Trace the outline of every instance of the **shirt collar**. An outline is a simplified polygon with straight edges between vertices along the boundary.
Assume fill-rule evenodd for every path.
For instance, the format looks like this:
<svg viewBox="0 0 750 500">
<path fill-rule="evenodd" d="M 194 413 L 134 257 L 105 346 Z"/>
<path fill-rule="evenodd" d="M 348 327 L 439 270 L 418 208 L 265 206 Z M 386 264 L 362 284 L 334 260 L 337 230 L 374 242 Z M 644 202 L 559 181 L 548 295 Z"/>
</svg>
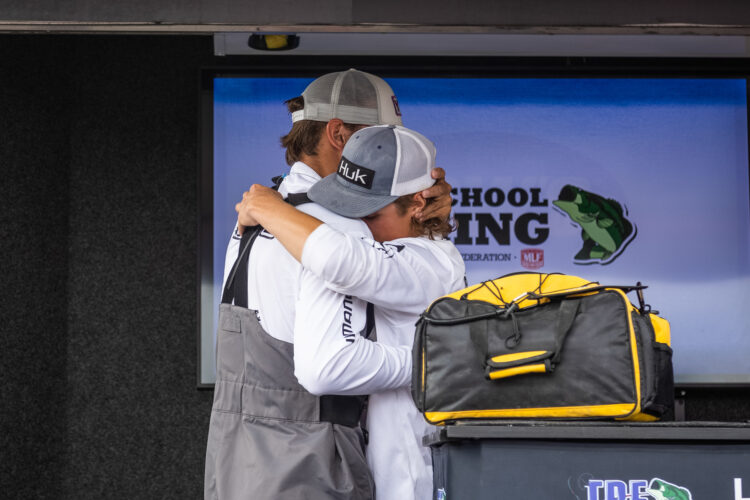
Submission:
<svg viewBox="0 0 750 500">
<path fill-rule="evenodd" d="M 321 178 L 319 174 L 309 166 L 302 162 L 298 161 L 291 166 L 289 173 L 285 176 L 282 184 L 279 189 L 280 193 L 285 196 L 289 193 L 296 193 L 305 192 Z"/>
<path fill-rule="evenodd" d="M 297 175 L 307 177 L 313 179 L 313 183 L 321 179 L 321 177 L 316 171 L 306 164 L 300 161 L 296 161 L 292 166 L 290 170 L 290 175 Z"/>
</svg>

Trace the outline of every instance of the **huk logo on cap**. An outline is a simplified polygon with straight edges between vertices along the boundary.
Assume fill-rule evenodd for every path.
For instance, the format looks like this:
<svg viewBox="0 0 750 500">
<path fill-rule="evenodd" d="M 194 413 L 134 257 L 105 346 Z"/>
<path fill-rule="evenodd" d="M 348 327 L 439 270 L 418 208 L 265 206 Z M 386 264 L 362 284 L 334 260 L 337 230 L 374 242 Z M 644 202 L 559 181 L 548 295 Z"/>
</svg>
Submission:
<svg viewBox="0 0 750 500">
<path fill-rule="evenodd" d="M 373 170 L 357 165 L 342 157 L 337 173 L 339 177 L 341 177 L 351 183 L 368 189 L 372 188 L 375 173 Z"/>
</svg>

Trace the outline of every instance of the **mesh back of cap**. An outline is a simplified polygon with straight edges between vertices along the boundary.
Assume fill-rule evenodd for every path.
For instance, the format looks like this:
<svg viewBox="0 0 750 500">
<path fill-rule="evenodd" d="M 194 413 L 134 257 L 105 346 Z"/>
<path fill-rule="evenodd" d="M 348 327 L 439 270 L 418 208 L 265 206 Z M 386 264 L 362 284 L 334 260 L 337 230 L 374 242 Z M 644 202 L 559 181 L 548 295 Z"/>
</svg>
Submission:
<svg viewBox="0 0 750 500">
<path fill-rule="evenodd" d="M 377 110 L 378 105 L 377 98 L 376 89 L 365 75 L 359 72 L 345 72 L 342 80 L 337 104 L 341 106 L 352 106 Z"/>
<path fill-rule="evenodd" d="M 332 90 L 339 73 L 331 73 L 319 77 L 306 88 L 303 94 L 306 106 L 310 104 L 331 104 Z"/>
<path fill-rule="evenodd" d="M 431 177 L 431 171 L 435 164 L 435 148 L 431 141 L 412 130 L 399 128 L 399 135 L 400 161 L 395 177 L 392 191 L 392 195 L 404 195 L 414 193 L 431 186 L 435 181 Z"/>
<path fill-rule="evenodd" d="M 387 83 L 378 77 L 352 69 L 347 71 L 325 74 L 314 81 L 303 91 L 304 109 L 293 113 L 293 122 L 303 119 L 326 121 L 337 118 L 351 124 L 377 125 L 383 123 L 401 124 L 400 114 L 396 99 Z"/>
</svg>

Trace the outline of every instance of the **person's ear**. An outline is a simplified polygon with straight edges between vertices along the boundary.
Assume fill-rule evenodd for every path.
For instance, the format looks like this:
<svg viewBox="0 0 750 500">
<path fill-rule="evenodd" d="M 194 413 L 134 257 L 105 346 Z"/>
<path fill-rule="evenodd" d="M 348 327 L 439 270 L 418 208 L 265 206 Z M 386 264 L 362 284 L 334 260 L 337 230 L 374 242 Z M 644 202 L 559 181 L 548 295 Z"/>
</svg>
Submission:
<svg viewBox="0 0 750 500">
<path fill-rule="evenodd" d="M 342 151 L 350 135 L 351 135 L 344 125 L 342 120 L 335 118 L 327 122 L 325 130 L 325 136 L 331 147 L 340 152 Z"/>
<path fill-rule="evenodd" d="M 422 212 L 426 205 L 427 201 L 424 197 L 420 191 L 419 193 L 415 193 L 412 197 L 412 204 L 410 207 L 410 211 L 413 216 L 416 213 Z"/>
</svg>

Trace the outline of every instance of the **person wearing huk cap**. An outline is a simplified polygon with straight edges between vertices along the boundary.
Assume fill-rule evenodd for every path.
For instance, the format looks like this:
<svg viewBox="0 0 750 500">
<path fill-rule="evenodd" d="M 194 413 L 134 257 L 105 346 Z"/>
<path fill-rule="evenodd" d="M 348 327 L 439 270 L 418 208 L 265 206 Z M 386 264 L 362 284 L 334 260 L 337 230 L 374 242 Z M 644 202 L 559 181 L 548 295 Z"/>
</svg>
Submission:
<svg viewBox="0 0 750 500">
<path fill-rule="evenodd" d="M 364 220 L 373 236 L 348 234 L 283 202 L 277 192 L 257 185 L 252 187 L 243 204 L 248 214 L 275 236 L 305 269 L 324 281 L 329 288 L 342 294 L 356 296 L 374 304 L 378 343 L 385 346 L 411 350 L 414 337 L 414 325 L 420 314 L 434 299 L 465 286 L 463 260 L 452 242 L 444 237 L 453 229 L 444 219 L 417 221 L 414 215 L 430 203 L 420 193 L 435 182 L 429 175 L 435 161 L 435 148 L 431 142 L 415 131 L 392 125 L 369 127 L 355 132 L 344 148 L 337 172 L 326 177 L 311 187 L 307 195 L 316 203 L 340 215 Z M 370 435 L 367 457 L 375 479 L 378 500 L 432 499 L 432 473 L 430 452 L 420 443 L 430 426 L 417 410 L 411 398 L 408 385 L 372 394 L 369 401 L 367 424 Z M 303 293 L 299 305 L 295 342 L 308 342 L 308 332 L 329 329 L 329 342 L 341 335 L 337 324 L 315 307 L 314 297 Z M 352 368 L 348 366 L 335 368 L 344 371 Z"/>
<path fill-rule="evenodd" d="M 364 436 L 360 423 L 365 394 L 407 386 L 411 369 L 410 349 L 375 342 L 365 337 L 373 331 L 375 310 L 362 299 L 327 289 L 324 281 L 305 269 L 262 227 L 247 228 L 239 220 L 226 255 L 222 301 L 218 317 L 216 381 L 206 453 L 204 495 L 207 500 L 350 499 L 373 499 L 374 483 L 365 459 Z M 301 209 L 343 232 L 370 232 L 363 222 L 342 217 L 304 198 L 307 190 L 318 180 L 337 169 L 344 145 L 357 130 L 373 124 L 401 124 L 400 111 L 390 86 L 377 76 L 354 70 L 327 74 L 313 81 L 300 96 L 286 102 L 293 119 L 292 129 L 281 139 L 291 170 L 277 186 L 279 194 Z M 450 189 L 440 168 L 430 172 L 441 179 L 424 194 L 432 201 L 423 216 L 446 220 L 450 211 Z M 303 296 L 329 322 L 305 326 L 299 311 Z M 335 328 L 335 337 L 328 336 L 328 328 Z"/>
</svg>

